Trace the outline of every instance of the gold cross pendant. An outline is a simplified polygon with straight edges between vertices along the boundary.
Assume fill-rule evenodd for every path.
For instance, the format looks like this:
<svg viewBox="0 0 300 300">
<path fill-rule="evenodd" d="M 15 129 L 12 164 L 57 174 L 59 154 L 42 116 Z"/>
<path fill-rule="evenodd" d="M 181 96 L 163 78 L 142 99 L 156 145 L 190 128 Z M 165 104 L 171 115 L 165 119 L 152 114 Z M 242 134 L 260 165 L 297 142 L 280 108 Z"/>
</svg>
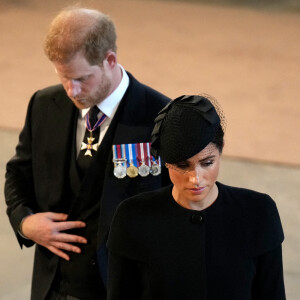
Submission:
<svg viewBox="0 0 300 300">
<path fill-rule="evenodd" d="M 92 144 L 95 139 L 96 138 L 90 137 L 88 138 L 87 139 L 88 143 L 87 144 L 83 142 L 82 141 L 81 148 L 80 150 L 84 150 L 87 149 L 84 155 L 87 156 L 91 156 L 92 158 L 92 150 L 97 151 L 98 147 L 98 144 Z"/>
</svg>

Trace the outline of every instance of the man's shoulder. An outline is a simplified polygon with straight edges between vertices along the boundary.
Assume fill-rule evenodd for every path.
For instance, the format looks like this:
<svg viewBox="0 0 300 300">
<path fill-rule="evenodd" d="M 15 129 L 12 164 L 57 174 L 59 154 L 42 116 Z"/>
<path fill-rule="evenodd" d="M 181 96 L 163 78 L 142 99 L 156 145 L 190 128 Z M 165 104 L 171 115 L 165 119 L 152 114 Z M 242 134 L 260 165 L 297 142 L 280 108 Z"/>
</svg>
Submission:
<svg viewBox="0 0 300 300">
<path fill-rule="evenodd" d="M 53 85 L 36 91 L 31 98 L 30 102 L 29 103 L 28 110 L 32 111 L 33 115 L 36 111 L 39 114 L 44 111 L 47 112 L 49 108 L 49 105 L 55 105 L 55 107 L 65 108 L 69 109 L 73 107 L 72 103 L 68 97 L 62 85 L 58 84 L 59 85 Z"/>
<path fill-rule="evenodd" d="M 127 91 L 125 96 L 126 100 L 126 109 L 129 115 L 135 118 L 139 116 L 136 120 L 138 124 L 140 119 L 145 124 L 151 124 L 153 127 L 153 119 L 157 116 L 158 112 L 166 106 L 171 100 L 171 99 L 164 95 L 160 92 L 145 84 L 141 83 L 137 80 L 129 73 L 130 83 Z"/>
<path fill-rule="evenodd" d="M 52 85 L 39 90 L 36 93 L 36 95 L 40 97 L 45 96 L 51 96 L 66 95 L 65 91 L 62 85 L 60 84 L 56 84 L 58 85 Z"/>
<path fill-rule="evenodd" d="M 52 85 L 36 91 L 33 95 L 31 99 L 31 103 L 36 107 L 40 107 L 40 106 L 44 107 L 45 105 L 47 106 L 51 103 L 56 103 L 60 105 L 60 106 L 66 104 L 70 103 L 71 105 L 71 102 L 66 93 L 62 85 L 60 84 L 56 84 L 58 85 Z"/>
<path fill-rule="evenodd" d="M 160 105 L 165 106 L 171 99 L 165 95 L 153 88 L 144 83 L 142 83 L 135 78 L 131 73 L 127 72 L 128 75 L 130 80 L 129 89 L 130 90 L 134 91 L 134 93 L 137 93 L 145 97 L 146 100 L 149 99 L 156 101 L 152 104 L 158 103 L 156 104 Z"/>
</svg>

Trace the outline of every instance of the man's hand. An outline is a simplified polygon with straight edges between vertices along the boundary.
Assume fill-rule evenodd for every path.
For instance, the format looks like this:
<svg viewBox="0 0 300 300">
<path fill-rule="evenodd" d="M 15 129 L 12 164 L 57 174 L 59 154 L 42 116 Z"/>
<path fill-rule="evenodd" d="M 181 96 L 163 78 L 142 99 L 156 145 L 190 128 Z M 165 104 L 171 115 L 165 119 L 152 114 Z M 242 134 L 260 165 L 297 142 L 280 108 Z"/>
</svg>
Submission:
<svg viewBox="0 0 300 300">
<path fill-rule="evenodd" d="M 81 243 L 86 244 L 87 240 L 81 236 L 69 234 L 62 232 L 63 231 L 76 228 L 81 228 L 86 226 L 84 222 L 80 221 L 66 221 L 68 215 L 61 213 L 46 212 L 44 213 L 37 213 L 29 216 L 24 219 L 21 226 L 22 226 L 21 231 L 24 236 L 38 244 L 43 246 L 47 248 L 48 250 L 66 260 L 69 260 L 70 258 L 63 250 L 79 253 L 82 252 L 80 248 L 71 243 Z"/>
</svg>

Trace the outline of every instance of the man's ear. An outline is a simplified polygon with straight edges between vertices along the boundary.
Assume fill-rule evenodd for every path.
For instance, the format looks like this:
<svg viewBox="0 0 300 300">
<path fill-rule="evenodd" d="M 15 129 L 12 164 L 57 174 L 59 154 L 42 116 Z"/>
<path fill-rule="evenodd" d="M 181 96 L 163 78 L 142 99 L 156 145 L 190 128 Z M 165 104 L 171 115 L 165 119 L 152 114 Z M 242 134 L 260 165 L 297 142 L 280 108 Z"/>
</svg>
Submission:
<svg viewBox="0 0 300 300">
<path fill-rule="evenodd" d="M 116 66 L 117 62 L 117 57 L 116 53 L 112 51 L 108 51 L 106 55 L 105 61 L 107 61 L 108 66 L 111 70 L 112 69 Z"/>
</svg>

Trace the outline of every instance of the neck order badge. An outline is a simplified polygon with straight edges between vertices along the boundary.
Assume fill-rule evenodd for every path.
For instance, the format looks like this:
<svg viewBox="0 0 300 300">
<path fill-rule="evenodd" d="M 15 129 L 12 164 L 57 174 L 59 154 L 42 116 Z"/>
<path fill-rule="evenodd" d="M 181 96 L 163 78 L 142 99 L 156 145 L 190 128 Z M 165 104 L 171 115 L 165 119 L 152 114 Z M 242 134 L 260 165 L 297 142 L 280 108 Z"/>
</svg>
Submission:
<svg viewBox="0 0 300 300">
<path fill-rule="evenodd" d="M 107 116 L 103 114 L 101 118 L 98 121 L 97 116 L 97 115 L 100 111 L 98 107 L 94 106 L 89 112 L 86 116 L 86 130 L 89 131 L 90 136 L 88 137 L 87 138 L 87 144 L 83 141 L 81 145 L 81 149 L 79 150 L 86 150 L 85 154 L 83 155 L 87 156 L 91 156 L 92 158 L 92 150 L 97 151 L 98 147 L 97 140 L 95 144 L 93 144 L 95 137 L 93 137 L 93 131 L 94 131 L 99 127 L 100 127 L 107 117 Z"/>
</svg>

